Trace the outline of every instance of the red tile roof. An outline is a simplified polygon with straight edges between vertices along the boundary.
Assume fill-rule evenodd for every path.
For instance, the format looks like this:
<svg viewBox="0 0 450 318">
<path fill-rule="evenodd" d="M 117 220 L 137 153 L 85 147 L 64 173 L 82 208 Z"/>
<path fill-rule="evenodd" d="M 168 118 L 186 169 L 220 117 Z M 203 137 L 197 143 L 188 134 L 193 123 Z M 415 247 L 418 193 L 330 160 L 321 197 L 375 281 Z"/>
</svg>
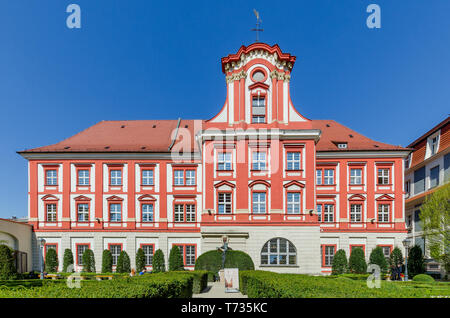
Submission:
<svg viewBox="0 0 450 318">
<path fill-rule="evenodd" d="M 409 150 L 409 149 L 399 146 L 392 145 L 375 141 L 362 135 L 347 127 L 333 120 L 312 120 L 312 125 L 313 129 L 320 129 L 322 132 L 320 139 L 316 146 L 316 151 L 374 151 L 397 150 Z M 347 149 L 339 149 L 337 143 L 344 143 L 347 142 Z"/>
</svg>

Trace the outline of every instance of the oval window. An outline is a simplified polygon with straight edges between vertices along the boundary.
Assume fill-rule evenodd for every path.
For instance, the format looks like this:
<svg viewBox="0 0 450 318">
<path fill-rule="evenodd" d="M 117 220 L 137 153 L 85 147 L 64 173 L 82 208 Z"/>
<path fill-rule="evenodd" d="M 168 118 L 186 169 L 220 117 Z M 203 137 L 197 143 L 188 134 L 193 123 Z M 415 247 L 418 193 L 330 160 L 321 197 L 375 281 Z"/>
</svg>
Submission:
<svg viewBox="0 0 450 318">
<path fill-rule="evenodd" d="M 254 72 L 252 77 L 255 82 L 259 82 L 264 80 L 265 76 L 265 74 L 261 71 L 257 71 L 255 72 Z"/>
</svg>

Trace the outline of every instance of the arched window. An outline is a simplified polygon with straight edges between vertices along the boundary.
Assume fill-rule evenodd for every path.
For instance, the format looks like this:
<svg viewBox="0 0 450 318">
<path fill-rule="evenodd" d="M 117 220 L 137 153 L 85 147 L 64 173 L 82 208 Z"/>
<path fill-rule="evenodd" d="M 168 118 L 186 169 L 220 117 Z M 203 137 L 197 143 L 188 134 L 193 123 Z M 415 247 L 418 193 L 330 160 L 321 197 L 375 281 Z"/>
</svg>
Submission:
<svg viewBox="0 0 450 318">
<path fill-rule="evenodd" d="M 296 258 L 297 260 L 296 250 L 295 246 L 288 240 L 283 238 L 274 238 L 265 243 L 261 251 L 261 265 L 281 266 L 286 265 L 297 265 Z"/>
</svg>

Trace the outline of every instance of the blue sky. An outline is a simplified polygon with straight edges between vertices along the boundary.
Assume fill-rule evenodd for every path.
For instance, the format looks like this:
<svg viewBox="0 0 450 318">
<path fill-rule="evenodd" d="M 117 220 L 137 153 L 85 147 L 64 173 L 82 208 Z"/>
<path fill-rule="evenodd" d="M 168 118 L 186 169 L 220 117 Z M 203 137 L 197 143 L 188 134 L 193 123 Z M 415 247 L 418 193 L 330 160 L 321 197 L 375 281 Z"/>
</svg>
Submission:
<svg viewBox="0 0 450 318">
<path fill-rule="evenodd" d="M 226 89 L 224 76 L 221 72 L 220 57 L 236 52 L 242 44 L 249 45 L 255 40 L 253 7 L 261 13 L 264 31 L 259 40 L 271 44 L 279 44 L 282 50 L 297 56 L 291 79 L 291 92 L 293 103 L 302 114 L 311 119 L 334 119 L 373 139 L 393 144 L 406 145 L 446 117 L 449 112 L 450 42 L 450 1 L 446 0 L 385 0 L 307 0 L 282 3 L 271 1 L 224 1 L 66 0 L 1 0 L 0 5 L 0 105 L 4 120 L 0 128 L 2 179 L 0 185 L 1 217 L 27 215 L 27 162 L 15 151 L 56 143 L 102 120 L 137 119 L 207 119 L 213 117 L 221 108 L 225 99 Z M 71 2 L 81 6 L 82 29 L 66 28 L 66 8 Z M 368 29 L 366 25 L 366 8 L 371 2 L 381 6 L 381 29 Z"/>
</svg>

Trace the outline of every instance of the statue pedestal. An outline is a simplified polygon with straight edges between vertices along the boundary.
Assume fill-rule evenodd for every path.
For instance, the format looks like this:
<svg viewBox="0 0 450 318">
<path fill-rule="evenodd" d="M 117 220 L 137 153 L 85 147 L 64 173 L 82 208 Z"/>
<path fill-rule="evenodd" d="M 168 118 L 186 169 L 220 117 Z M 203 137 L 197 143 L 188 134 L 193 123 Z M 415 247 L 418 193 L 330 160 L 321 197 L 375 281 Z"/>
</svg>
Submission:
<svg viewBox="0 0 450 318">
<path fill-rule="evenodd" d="M 224 281 L 224 270 L 222 269 L 220 270 L 219 271 L 219 281 L 223 283 Z"/>
</svg>

